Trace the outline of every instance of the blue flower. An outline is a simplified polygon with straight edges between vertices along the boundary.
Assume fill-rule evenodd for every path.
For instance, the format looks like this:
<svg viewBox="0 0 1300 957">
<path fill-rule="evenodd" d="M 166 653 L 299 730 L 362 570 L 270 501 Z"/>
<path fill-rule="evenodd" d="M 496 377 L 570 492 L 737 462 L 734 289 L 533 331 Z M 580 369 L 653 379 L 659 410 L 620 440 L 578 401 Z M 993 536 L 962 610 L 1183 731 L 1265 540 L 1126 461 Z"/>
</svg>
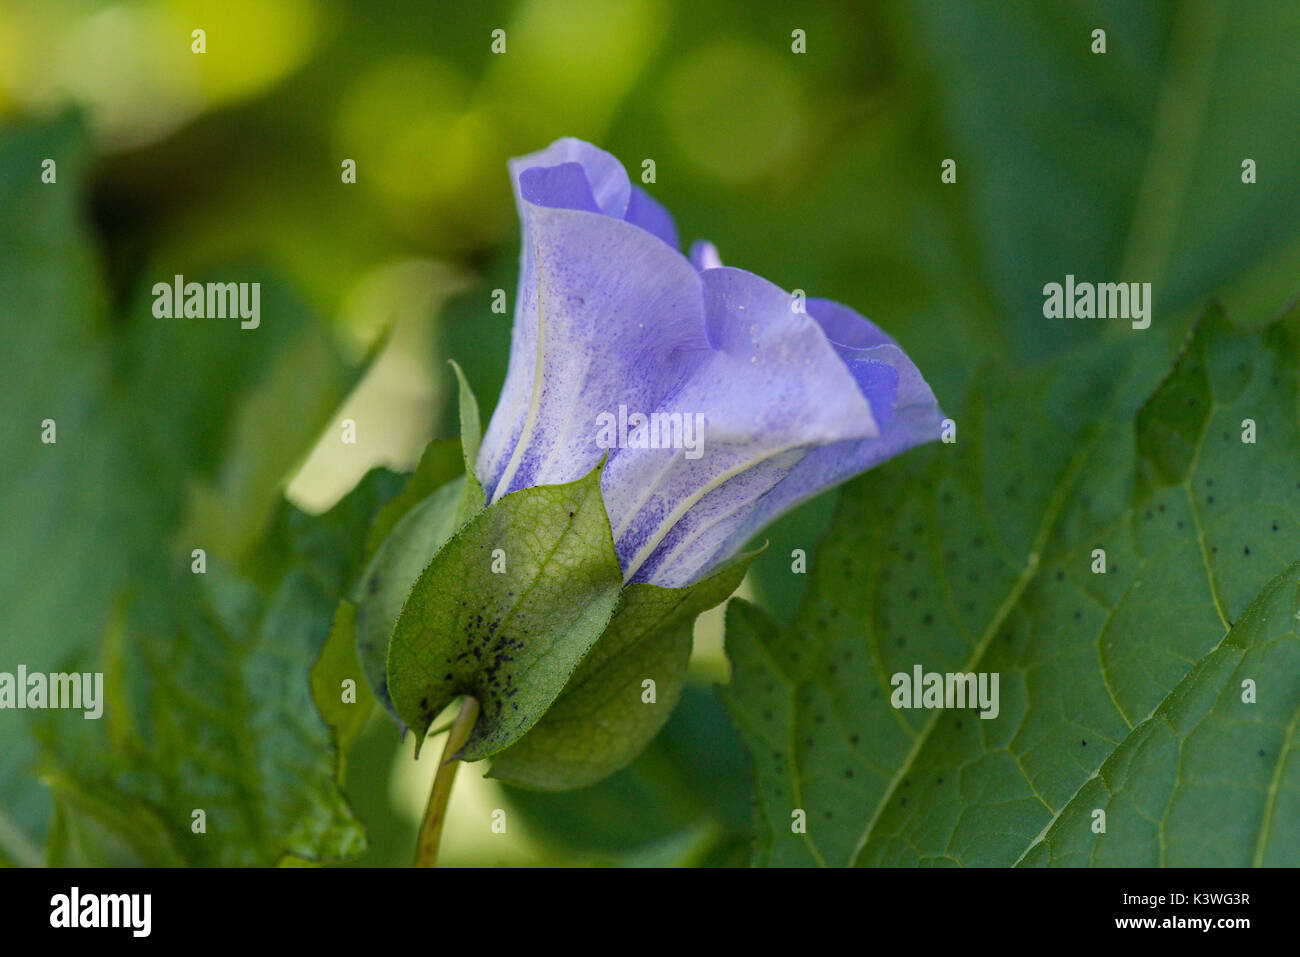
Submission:
<svg viewBox="0 0 1300 957">
<path fill-rule="evenodd" d="M 601 488 L 625 581 L 680 587 L 700 579 L 777 516 L 820 492 L 922 442 L 938 439 L 942 417 L 933 394 L 912 362 L 889 336 L 853 310 L 823 299 L 799 299 L 753 273 L 723 266 L 713 246 L 697 242 L 689 258 L 680 254 L 673 217 L 630 179 L 617 159 L 583 141 L 564 139 L 509 164 L 523 231 L 520 277 L 507 379 L 477 458 L 476 471 L 492 502 L 519 488 L 576 481 L 608 454 Z"/>
</svg>

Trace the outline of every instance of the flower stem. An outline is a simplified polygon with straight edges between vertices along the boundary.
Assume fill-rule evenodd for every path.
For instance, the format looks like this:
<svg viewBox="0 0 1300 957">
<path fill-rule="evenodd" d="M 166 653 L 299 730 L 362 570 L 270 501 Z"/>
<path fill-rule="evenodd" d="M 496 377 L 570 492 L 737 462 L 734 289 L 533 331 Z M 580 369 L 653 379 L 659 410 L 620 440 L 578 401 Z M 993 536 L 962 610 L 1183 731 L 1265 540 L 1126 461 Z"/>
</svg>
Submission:
<svg viewBox="0 0 1300 957">
<path fill-rule="evenodd" d="M 455 776 L 460 762 L 455 756 L 464 747 L 479 713 L 480 707 L 476 698 L 465 695 L 444 747 L 433 783 L 417 842 L 414 867 L 435 867 L 447 805 Z"/>
</svg>

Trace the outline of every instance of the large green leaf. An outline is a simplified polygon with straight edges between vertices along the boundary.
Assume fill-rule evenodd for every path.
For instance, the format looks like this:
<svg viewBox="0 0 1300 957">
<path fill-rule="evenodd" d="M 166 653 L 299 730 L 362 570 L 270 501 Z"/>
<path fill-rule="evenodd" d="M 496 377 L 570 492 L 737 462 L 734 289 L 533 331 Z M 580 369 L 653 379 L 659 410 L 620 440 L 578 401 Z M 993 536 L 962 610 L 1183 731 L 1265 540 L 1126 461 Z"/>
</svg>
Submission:
<svg viewBox="0 0 1300 957">
<path fill-rule="evenodd" d="M 1211 309 L 1161 385 L 1138 410 L 1129 399 L 1140 378 L 1114 383 L 1115 355 L 1079 356 L 1051 371 L 982 377 L 958 422 L 958 442 L 918 451 L 851 484 L 812 566 L 809 593 L 793 626 L 779 627 L 755 607 L 732 602 L 726 643 L 735 669 L 724 700 L 746 739 L 757 777 L 758 861 L 779 864 L 1010 864 L 1018 860 L 1112 753 L 1179 688 L 1191 668 L 1216 649 L 1264 584 L 1300 556 L 1300 328 L 1295 313 L 1254 334 L 1240 331 Z M 891 708 L 891 677 L 921 664 L 927 672 L 1000 674 L 1000 713 L 989 721 L 970 711 Z M 1185 794 L 1207 803 L 1200 812 L 1246 820 L 1245 831 L 1261 827 L 1262 804 L 1195 785 L 1220 755 L 1211 748 L 1188 760 Z M 1254 838 L 1248 846 L 1226 846 L 1201 858 L 1251 860 Z M 1267 752 L 1273 735 L 1262 726 L 1241 736 Z M 1300 703 L 1295 684 L 1274 689 L 1292 710 Z M 1257 442 L 1242 442 L 1246 418 L 1256 424 Z M 1098 547 L 1106 551 L 1106 573 L 1092 572 Z M 796 810 L 806 812 L 806 834 L 791 829 Z M 1154 859 L 1151 846 L 1131 852 Z"/>
<path fill-rule="evenodd" d="M 671 715 L 685 684 L 693 640 L 693 624 L 698 614 L 726 600 L 741 582 L 752 556 L 745 557 L 693 585 L 676 589 L 636 583 L 625 589 L 610 624 L 546 714 L 520 740 L 494 757 L 489 775 L 518 786 L 551 791 L 578 788 L 593 784 L 628 764 L 648 745 Z"/>
<path fill-rule="evenodd" d="M 958 183 L 947 188 L 973 224 L 985 287 L 1020 356 L 1053 355 L 1098 331 L 1095 324 L 1073 323 L 1042 335 L 1040 288 L 1070 272 L 1085 280 L 1152 281 L 1156 291 L 1155 324 L 1165 325 L 1235 280 L 1246 283 L 1227 300 L 1235 316 L 1254 325 L 1268 320 L 1294 292 L 1300 257 L 1300 223 L 1290 212 L 1300 200 L 1300 172 L 1295 163 L 1294 104 L 1300 96 L 1300 73 L 1290 68 L 1295 6 L 1266 0 L 1238 4 L 1216 0 L 1177 5 L 1106 0 L 1056 0 L 1028 5 L 982 0 L 952 6 L 907 0 L 905 21 L 936 94 L 944 154 L 959 160 Z M 1257 184 L 1242 183 L 1242 161 L 1253 158 L 1261 172 Z M 1093 30 L 1106 30 L 1106 52 L 1093 53 Z M 1271 289 L 1273 296 L 1260 302 L 1257 288 Z"/>
<path fill-rule="evenodd" d="M 398 716 L 423 739 L 434 718 L 459 694 L 473 694 L 483 707 L 463 756 L 472 761 L 511 745 L 541 718 L 607 625 L 618 601 L 622 579 L 599 487 L 603 463 L 582 479 L 565 485 L 533 487 L 509 494 L 481 513 L 447 542 L 416 581 L 393 631 L 388 653 L 388 689 Z"/>
<path fill-rule="evenodd" d="M 1043 320 L 1041 289 L 1069 273 L 1083 280 L 1153 282 L 1155 315 L 1141 347 L 1158 362 L 1171 355 L 1205 300 L 1214 295 L 1245 325 L 1262 325 L 1300 291 L 1300 175 L 1293 108 L 1300 96 L 1300 72 L 1291 68 L 1297 6 L 1270 0 L 1174 4 L 1125 0 L 1036 0 L 1032 3 L 899 1 L 856 8 L 857 31 L 839 30 L 843 15 L 834 5 L 803 13 L 821 77 L 836 77 L 836 97 L 818 97 L 818 110 L 836 119 L 846 134 L 806 144 L 825 154 L 782 176 L 780 202 L 769 201 L 766 182 L 743 202 L 718 204 L 700 177 L 659 177 L 669 208 L 719 245 L 722 255 L 777 282 L 850 303 L 897 337 L 951 413 L 979 359 L 1055 357 L 1102 334 L 1130 336 L 1124 323 Z M 804 577 L 788 575 L 780 556 L 817 540 L 830 504 L 819 499 L 771 529 L 773 549 L 750 574 L 765 607 L 781 617 L 799 601 Z M 815 222 L 816 243 L 764 242 L 762 236 L 803 235 Z M 958 162 L 956 183 L 940 183 L 939 164 L 948 157 Z M 1249 157 L 1260 170 L 1257 184 L 1242 183 L 1242 162 Z M 1106 53 L 1092 53 L 1094 29 L 1107 31 Z M 835 122 L 819 114 L 818 129 Z"/>
<path fill-rule="evenodd" d="M 1067 864 L 1114 866 L 1296 866 L 1300 861 L 1300 741 L 1296 733 L 1300 718 L 1300 566 L 1299 562 L 1270 582 L 1215 649 L 1203 657 L 1153 713 L 1139 723 L 1019 859 L 1025 865 Z M 1106 828 L 1101 831 L 1098 810 L 1104 811 Z"/>
<path fill-rule="evenodd" d="M 347 858 L 364 850 L 365 834 L 337 786 L 334 740 L 316 713 L 309 674 L 328 636 L 340 598 L 359 572 L 367 528 L 375 512 L 401 489 L 402 477 L 376 469 L 331 511 L 315 517 L 283 504 L 254 557 L 237 571 L 211 558 L 203 575 L 186 570 L 169 580 L 168 603 L 153 599 L 120 615 L 108 638 L 103 666 L 109 691 L 104 721 L 87 722 L 76 712 L 45 712 L 37 728 L 43 747 L 43 775 L 64 808 L 116 837 L 142 864 L 269 865 L 289 856 L 314 860 Z M 206 832 L 193 831 L 195 810 L 205 812 Z"/>
<path fill-rule="evenodd" d="M 0 424 L 0 443 L 6 450 L 6 467 L 0 475 L 0 602 L 5 609 L 2 652 L 7 670 L 24 663 L 31 671 L 50 671 L 100 638 L 113 602 L 127 590 L 139 601 L 166 600 L 164 585 L 196 546 L 230 559 L 267 526 L 288 468 L 306 452 L 356 372 L 345 366 L 325 329 L 284 285 L 257 271 L 218 269 L 216 278 L 262 282 L 262 324 L 257 330 L 241 330 L 237 321 L 155 318 L 147 290 L 160 276 L 147 271 L 127 281 L 142 291 L 115 315 L 83 210 L 88 148 L 79 123 L 67 119 L 49 124 L 8 128 L 0 139 L 0 178 L 6 185 L 0 212 L 0 315 L 5 367 L 0 393 L 6 412 Z M 0 800 L 15 826 L 34 841 L 48 819 L 47 792 L 28 772 L 34 752 L 27 734 L 13 733 L 0 751 Z M 46 157 L 57 161 L 57 183 L 41 182 L 41 164 Z M 56 421 L 57 443 L 41 443 L 44 419 Z"/>
</svg>

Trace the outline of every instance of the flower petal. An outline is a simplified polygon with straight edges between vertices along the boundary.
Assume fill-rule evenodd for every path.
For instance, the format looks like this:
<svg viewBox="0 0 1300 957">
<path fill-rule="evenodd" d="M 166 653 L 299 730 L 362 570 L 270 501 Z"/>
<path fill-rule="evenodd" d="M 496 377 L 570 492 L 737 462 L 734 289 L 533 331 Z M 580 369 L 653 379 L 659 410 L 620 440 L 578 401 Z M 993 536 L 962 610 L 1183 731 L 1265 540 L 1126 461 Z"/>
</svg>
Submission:
<svg viewBox="0 0 1300 957">
<path fill-rule="evenodd" d="M 705 241 L 697 241 L 692 246 L 690 253 L 691 262 L 698 271 L 703 271 L 707 269 L 720 268 L 723 264 L 716 248 L 712 243 Z"/>
<path fill-rule="evenodd" d="M 711 243 L 695 243 L 688 260 L 680 255 L 671 214 L 631 180 L 613 156 L 578 140 L 564 139 L 509 164 L 523 232 L 520 279 L 507 381 L 480 448 L 476 471 L 493 501 L 518 488 L 576 480 L 609 454 L 601 485 L 625 579 L 671 586 L 690 584 L 740 548 L 755 532 L 787 509 L 901 451 L 938 436 L 941 414 L 920 373 L 889 336 L 856 312 L 830 300 L 810 299 L 801 313 L 788 293 L 750 273 L 724 267 Z M 669 428 L 670 448 L 604 447 L 602 418 L 618 416 L 626 429 L 640 413 Z"/>
<path fill-rule="evenodd" d="M 819 322 L 829 339 L 836 344 L 861 348 L 884 344 L 895 344 L 891 337 L 851 308 L 827 299 L 809 298 L 806 304 L 807 311 Z"/>
<path fill-rule="evenodd" d="M 519 179 L 527 169 L 552 167 L 575 162 L 583 170 L 598 209 L 604 215 L 622 219 L 626 213 L 632 186 L 621 163 L 609 153 L 575 138 L 560 138 L 541 151 L 509 160 L 508 164 L 521 218 L 526 219 L 526 209 L 520 200 Z M 562 205 L 540 198 L 533 201 L 535 205 L 553 206 Z"/>
<path fill-rule="evenodd" d="M 625 220 L 646 230 L 657 236 L 675 250 L 679 250 L 679 242 L 674 220 L 665 208 L 639 187 L 633 183 Z"/>
<path fill-rule="evenodd" d="M 689 459 L 685 449 L 621 449 L 610 457 L 602 484 L 617 548 L 627 579 L 671 586 L 688 583 L 717 562 L 720 546 L 731 539 L 735 528 L 748 525 L 751 506 L 785 478 L 812 449 L 847 440 L 866 440 L 880 434 L 870 406 L 841 358 L 813 318 L 793 310 L 791 295 L 751 272 L 723 267 L 701 272 L 711 349 L 656 412 L 686 416 L 703 413 L 705 427 L 700 457 Z"/>
<path fill-rule="evenodd" d="M 848 351 L 847 364 L 866 397 L 871 401 L 873 413 L 881 426 L 881 434 L 874 438 L 840 441 L 811 451 L 756 501 L 744 517 L 730 528 L 729 535 L 718 543 L 714 556 L 703 565 L 706 569 L 738 551 L 765 526 L 804 501 L 916 446 L 939 438 L 943 416 L 933 394 L 915 366 L 899 347 L 889 344 Z M 659 574 L 676 578 L 675 568 L 663 568 Z"/>
<path fill-rule="evenodd" d="M 626 404 L 631 409 L 652 410 L 707 350 L 700 279 L 685 258 L 650 232 L 621 220 L 577 210 L 531 206 L 527 214 L 526 246 L 507 383 L 483 441 L 476 470 L 493 500 L 522 487 L 573 481 L 587 473 L 606 451 L 596 445 L 597 416 Z"/>
<path fill-rule="evenodd" d="M 518 184 L 521 198 L 525 203 L 538 206 L 599 212 L 589 181 L 581 165 L 572 161 L 555 166 L 527 168 L 520 173 Z"/>
</svg>

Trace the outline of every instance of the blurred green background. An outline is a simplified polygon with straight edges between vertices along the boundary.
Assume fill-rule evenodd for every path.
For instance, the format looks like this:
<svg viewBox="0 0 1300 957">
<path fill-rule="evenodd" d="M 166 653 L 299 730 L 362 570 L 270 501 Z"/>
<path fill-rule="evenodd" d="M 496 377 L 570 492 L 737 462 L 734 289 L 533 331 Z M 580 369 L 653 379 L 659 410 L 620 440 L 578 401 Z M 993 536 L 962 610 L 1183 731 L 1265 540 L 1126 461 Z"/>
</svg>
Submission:
<svg viewBox="0 0 1300 957">
<path fill-rule="evenodd" d="M 458 2 L 0 0 L 0 112 L 4 286 L 37 274 L 46 298 L 1 297 L 6 433 L 0 599 L 8 600 L 3 655 L 38 669 L 96 648 L 123 589 L 149 579 L 201 534 L 219 556 L 240 554 L 281 489 L 309 511 L 328 507 L 374 464 L 411 469 L 428 439 L 456 432 L 447 357 L 462 363 L 488 416 L 504 376 L 511 318 L 490 312 L 491 290 L 515 291 L 519 234 L 504 161 L 571 134 L 617 155 L 634 177 L 653 158 L 657 179 L 645 187 L 674 213 L 684 243 L 710 238 L 726 263 L 855 307 L 898 337 L 951 411 L 981 362 L 1011 366 L 1052 359 L 1099 335 L 1132 335 L 1124 323 L 1044 321 L 1041 286 L 1064 278 L 1153 282 L 1156 321 L 1134 347 L 1166 360 L 1203 302 L 1217 296 L 1239 322 L 1271 318 L 1300 289 L 1300 75 L 1294 55 L 1300 9 L 1292 0 L 1237 2 L 845 3 L 685 0 Z M 561 796 L 523 795 L 462 770 L 445 840 L 444 863 L 746 863 L 751 788 L 744 753 L 708 686 L 728 674 L 717 612 L 699 623 L 693 684 L 668 728 L 643 759 L 601 786 Z M 225 276 L 228 263 L 274 282 L 295 331 L 257 341 L 263 357 L 232 358 L 205 379 L 171 359 L 201 354 L 192 341 L 157 344 L 147 290 L 176 273 Z M 386 718 L 375 717 L 348 764 L 347 793 L 372 833 L 364 864 L 407 864 L 436 747 L 416 766 Z M 7 720 L 0 776 L 0 858 L 30 863 L 52 818 L 48 796 L 29 773 L 34 751 Z M 743 591 L 789 619 L 802 581 L 787 573 L 790 549 L 813 547 L 831 512 L 833 492 L 780 521 Z M 38 461 L 30 426 L 56 406 L 112 440 L 73 463 Z M 33 183 L 51 143 L 58 147 L 66 208 L 50 212 Z M 481 824 L 497 806 L 518 810 L 507 839 Z M 342 446 L 333 429 L 346 416 L 358 421 L 360 442 Z M 939 182 L 943 159 L 957 160 L 957 183 Z M 1255 159 L 1259 182 L 1241 183 L 1241 161 Z M 353 388 L 354 371 L 373 347 L 380 353 Z M 206 53 L 191 53 L 191 30 L 206 30 Z M 1107 53 L 1091 52 L 1096 28 L 1107 30 Z M 356 161 L 356 184 L 341 182 L 343 160 Z M 794 30 L 805 31 L 806 54 L 791 51 Z M 505 30 L 506 52 L 490 50 L 495 29 Z"/>
</svg>

